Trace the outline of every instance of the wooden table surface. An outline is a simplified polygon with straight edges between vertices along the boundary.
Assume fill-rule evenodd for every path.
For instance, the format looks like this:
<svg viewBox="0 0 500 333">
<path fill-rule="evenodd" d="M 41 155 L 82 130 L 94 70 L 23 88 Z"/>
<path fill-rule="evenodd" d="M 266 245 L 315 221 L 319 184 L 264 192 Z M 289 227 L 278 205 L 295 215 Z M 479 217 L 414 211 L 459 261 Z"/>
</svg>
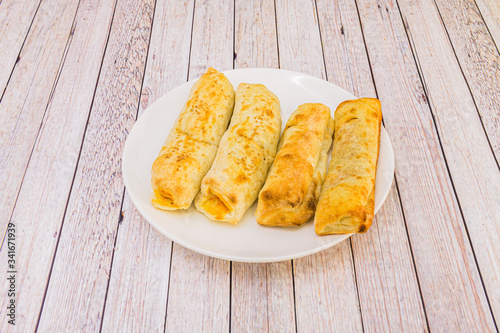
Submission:
<svg viewBox="0 0 500 333">
<path fill-rule="evenodd" d="M 3 0 L 0 4 L 0 224 L 3 237 L 0 265 L 2 272 L 8 271 L 9 223 L 15 226 L 16 326 L 10 325 L 7 273 L 1 278 L 0 332 L 44 332 L 229 332 L 422 332 L 497 332 L 500 319 L 500 20 L 499 0 L 219 0 Z M 382 102 L 385 124 L 394 148 L 396 171 L 392 190 L 369 231 L 306 258 L 267 264 L 248 264 L 215 259 L 187 250 L 158 233 L 139 215 L 126 192 L 121 174 L 121 157 L 124 143 L 137 117 L 160 96 L 189 79 L 198 78 L 209 65 L 221 70 L 250 67 L 282 68 L 317 76 L 340 86 L 358 96 L 378 97 Z"/>
</svg>

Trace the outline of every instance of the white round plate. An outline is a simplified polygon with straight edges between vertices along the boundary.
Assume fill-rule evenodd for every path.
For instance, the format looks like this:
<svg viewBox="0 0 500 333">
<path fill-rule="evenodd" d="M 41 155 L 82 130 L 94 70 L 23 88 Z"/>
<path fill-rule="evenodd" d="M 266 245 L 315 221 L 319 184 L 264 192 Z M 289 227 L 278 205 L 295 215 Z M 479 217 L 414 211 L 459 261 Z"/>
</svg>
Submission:
<svg viewBox="0 0 500 333">
<path fill-rule="evenodd" d="M 246 262 L 271 262 L 291 259 L 309 255 L 330 247 L 348 238 L 350 235 L 339 235 L 319 236 L 315 233 L 312 220 L 297 228 L 264 227 L 256 223 L 255 216 L 256 202 L 247 212 L 237 225 L 212 221 L 196 210 L 193 205 L 186 211 L 163 211 L 154 208 L 151 203 L 151 167 L 188 96 L 190 90 L 195 80 L 186 83 L 172 90 L 153 103 L 142 115 L 135 124 L 127 139 L 122 157 L 124 182 L 130 197 L 140 213 L 155 228 L 170 239 L 187 248 L 216 258 Z M 235 88 L 242 82 L 263 84 L 278 96 L 281 106 L 283 128 L 291 114 L 299 105 L 309 102 L 318 102 L 326 105 L 331 109 L 332 115 L 340 102 L 357 97 L 335 85 L 315 77 L 295 72 L 273 69 L 238 69 L 224 72 Z M 392 147 L 386 131 L 382 126 L 376 182 L 375 201 L 375 213 L 379 210 L 388 194 L 392 183 L 394 170 L 394 159 Z"/>
</svg>

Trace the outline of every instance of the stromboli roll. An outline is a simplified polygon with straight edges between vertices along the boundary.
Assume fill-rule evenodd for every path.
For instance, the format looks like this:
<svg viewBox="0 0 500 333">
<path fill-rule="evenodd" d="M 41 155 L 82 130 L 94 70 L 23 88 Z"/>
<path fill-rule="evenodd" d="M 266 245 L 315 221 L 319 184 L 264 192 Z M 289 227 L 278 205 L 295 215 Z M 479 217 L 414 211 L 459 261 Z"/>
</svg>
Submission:
<svg viewBox="0 0 500 333">
<path fill-rule="evenodd" d="M 152 167 L 152 176 L 151 180 L 153 189 L 152 203 L 154 207 L 166 210 L 187 209 L 199 191 L 201 181 L 210 168 L 215 157 L 220 140 L 228 125 L 233 110 L 235 93 L 231 83 L 224 75 L 213 68 L 209 68 L 192 87 L 188 99 L 174 125 Z"/>
<path fill-rule="evenodd" d="M 334 123 L 328 107 L 318 103 L 307 103 L 298 107 L 288 120 L 279 145 L 280 147 L 269 173 L 264 186 L 259 195 L 256 219 L 258 223 L 263 225 L 288 227 L 299 226 L 308 221 L 314 214 L 319 197 L 322 183 L 326 173 L 327 163 L 327 153 L 331 146 Z"/>
<path fill-rule="evenodd" d="M 201 190 L 195 200 L 195 207 L 211 219 L 236 224 L 255 200 L 264 182 L 269 168 L 275 156 L 281 128 L 281 118 L 279 101 L 277 97 L 263 85 L 241 83 L 236 90 L 234 113 L 229 128 L 222 138 L 217 155 L 210 170 L 204 178 L 201 185 Z"/>
<path fill-rule="evenodd" d="M 380 101 L 373 98 L 362 98 L 355 100 L 345 101 L 338 106 L 335 112 L 335 131 L 332 156 L 327 177 L 323 185 L 315 217 L 315 230 L 318 235 L 354 233 L 365 233 L 371 225 L 374 213 L 375 178 L 380 142 L 380 135 L 382 115 Z"/>
</svg>

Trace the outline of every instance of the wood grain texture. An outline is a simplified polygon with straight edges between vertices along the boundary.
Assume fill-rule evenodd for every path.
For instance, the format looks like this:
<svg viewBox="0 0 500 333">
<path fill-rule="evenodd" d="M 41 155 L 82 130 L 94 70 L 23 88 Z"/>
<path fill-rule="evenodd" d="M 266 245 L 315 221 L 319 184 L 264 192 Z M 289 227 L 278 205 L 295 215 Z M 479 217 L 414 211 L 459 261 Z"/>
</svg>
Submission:
<svg viewBox="0 0 500 333">
<path fill-rule="evenodd" d="M 61 0 L 47 0 L 41 4 L 28 35 L 16 66 L 13 72 L 0 104 L 0 229 L 3 233 L 10 218 L 39 129 L 56 80 L 69 38 L 78 3 L 78 0 L 65 1 Z"/>
<path fill-rule="evenodd" d="M 496 0 L 475 0 L 475 2 L 480 11 L 480 13 L 484 20 L 492 37 L 494 40 L 498 49 L 500 42 L 500 3 Z"/>
<path fill-rule="evenodd" d="M 128 195 L 125 195 L 123 207 L 123 220 L 120 225 L 118 232 L 109 285 L 104 311 L 102 328 L 102 332 L 163 332 L 165 321 L 166 302 L 168 291 L 169 273 L 172 242 L 159 233 L 148 223 L 142 217 L 133 205 Z"/>
<path fill-rule="evenodd" d="M 124 189 L 121 174 L 121 155 L 126 136 L 135 121 L 139 100 L 152 20 L 154 3 L 150 1 L 123 0 L 117 3 L 109 38 L 78 165 L 66 212 L 44 304 L 41 313 L 38 329 L 42 331 L 96 331 L 100 328 L 107 287 L 110 274 L 111 263 Z"/>
<path fill-rule="evenodd" d="M 4 0 L 0 2 L 0 50 L 3 50 L 0 54 L 0 96 L 2 96 L 12 71 L 18 59 L 19 54 L 39 5 L 41 1 L 25 0 Z"/>
<path fill-rule="evenodd" d="M 234 64 L 236 68 L 279 68 L 277 36 L 276 31 L 276 19 L 274 3 L 263 0 L 253 0 L 249 1 L 241 0 L 236 0 L 235 5 L 235 36 L 234 40 L 235 58 Z"/>
<path fill-rule="evenodd" d="M 275 263 L 259 264 L 232 262 L 231 315 L 231 331 L 238 332 L 266 332 L 291 332 L 295 331 L 295 318 L 293 282 L 291 261 Z M 243 1 L 237 0 L 235 11 L 235 68 L 260 67 L 278 68 L 278 49 L 276 31 L 275 10 L 273 2 L 259 0 L 249 1 Z"/>
<path fill-rule="evenodd" d="M 45 290 L 66 206 L 91 105 L 112 17 L 115 1 L 82 1 L 86 5 L 79 8 L 75 21 L 75 27 L 72 38 L 73 42 L 69 45 L 65 61 L 41 126 L 11 220 L 19 227 L 17 240 L 18 252 L 18 287 L 20 292 L 18 298 L 18 306 L 23 309 L 24 316 L 20 316 L 16 326 L 22 331 L 31 331 L 35 328 L 42 304 Z M 5 313 L 8 300 L 4 297 L 0 311 L 3 319 L 3 331 L 7 326 Z M 2 281 L 1 290 L 7 292 L 8 286 L 6 281 Z"/>
<path fill-rule="evenodd" d="M 201 0 L 197 0 L 195 6 L 193 29 L 193 35 L 191 49 L 189 73 L 189 79 L 194 79 L 200 77 L 206 70 L 209 65 L 220 71 L 233 69 L 233 51 L 234 47 L 233 43 L 234 11 L 234 1 L 226 0 L 217 1 Z"/>
<path fill-rule="evenodd" d="M 497 47 L 488 30 L 474 1 L 470 0 L 459 0 L 447 1 L 435 0 L 437 6 L 455 53 L 472 94 L 496 158 L 497 163 L 500 163 L 500 55 Z M 496 17 L 500 20 L 500 11 L 496 11 Z M 430 4 L 425 8 L 431 8 Z M 478 145 L 483 143 L 478 141 Z"/>
<path fill-rule="evenodd" d="M 282 262 L 263 264 L 241 263 L 233 262 L 232 277 L 232 292 L 231 331 L 238 332 L 295 332 L 295 317 L 293 283 L 291 260 Z"/>
<path fill-rule="evenodd" d="M 336 246 L 305 258 L 294 260 L 294 273 L 297 329 L 304 332 L 315 331 L 361 331 L 362 325 L 351 253 L 350 242 L 342 242 Z M 324 78 L 325 70 L 315 4 L 307 0 L 297 0 L 293 1 L 276 1 L 279 54 L 281 68 L 293 70 Z"/>
<path fill-rule="evenodd" d="M 230 294 L 230 262 L 205 256 L 187 249 L 174 243 L 172 256 L 170 284 L 167 307 L 166 326 L 166 332 L 220 332 L 229 330 Z M 222 1 L 196 1 L 194 10 L 193 35 L 190 58 L 189 79 L 199 78 L 209 65 L 219 70 L 231 69 L 233 65 L 233 46 L 234 2 L 229 0 Z"/>
<path fill-rule="evenodd" d="M 276 9 L 280 66 L 281 69 L 293 70 L 325 79 L 325 70 L 323 60 L 323 54 L 320 36 L 316 14 L 315 4 L 310 0 L 296 0 L 290 1 L 276 0 Z"/>
<path fill-rule="evenodd" d="M 362 235 L 355 235 L 351 238 L 359 297 L 364 329 L 368 332 L 376 331 L 413 332 L 427 330 L 427 325 L 405 224 L 395 183 L 385 203 L 377 214 L 369 231 Z M 317 4 L 327 72 L 329 81 L 346 88 L 358 97 L 375 97 L 376 95 L 365 47 L 355 2 L 349 0 L 334 2 L 319 0 Z"/>
<path fill-rule="evenodd" d="M 393 1 L 357 0 L 366 44 L 378 93 L 384 109 L 385 125 L 392 139 L 396 164 L 396 174 L 403 207 L 430 330 L 471 331 L 495 331 L 494 325 L 464 224 L 454 193 L 440 145 L 427 99 L 413 56 L 398 7 Z"/>
<path fill-rule="evenodd" d="M 448 165 L 477 261 L 493 313 L 500 319 L 500 291 L 498 287 L 500 279 L 500 173 L 493 153 L 490 148 L 466 80 L 463 76 L 459 65 L 432 0 L 424 0 L 417 2 L 401 0 L 400 5 L 401 12 L 407 23 L 407 32 L 418 60 L 417 64 L 423 77 L 429 100 Z M 490 109 L 486 112 L 495 112 L 500 125 L 500 75 L 500 61 L 498 61 L 498 80 L 483 84 L 483 89 L 491 92 L 487 97 L 494 97 L 494 89 L 488 85 L 496 85 L 498 93 L 497 110 Z M 480 70 L 475 70 L 475 75 L 480 74 Z M 452 88 L 448 82 L 453 82 Z"/>
<path fill-rule="evenodd" d="M 106 302 L 102 328 L 103 332 L 146 331 L 163 331 L 164 327 L 169 281 L 172 242 L 158 232 L 142 218 L 131 202 L 130 197 L 126 193 L 123 206 L 123 220 L 119 227 L 113 260 L 113 265 Z M 172 2 L 160 1 L 156 3 L 155 11 L 139 111 L 139 116 L 153 102 L 174 87 L 186 81 L 187 78 L 194 0 Z M 133 264 L 130 264 L 130 258 L 134 258 Z M 168 52 L 173 48 L 177 52 Z"/>
</svg>

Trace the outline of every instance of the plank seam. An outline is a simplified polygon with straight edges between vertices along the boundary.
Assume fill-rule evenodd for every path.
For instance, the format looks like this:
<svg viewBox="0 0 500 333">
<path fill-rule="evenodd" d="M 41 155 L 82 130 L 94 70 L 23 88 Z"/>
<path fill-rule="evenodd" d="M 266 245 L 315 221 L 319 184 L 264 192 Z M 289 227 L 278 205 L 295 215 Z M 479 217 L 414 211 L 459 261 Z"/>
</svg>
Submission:
<svg viewBox="0 0 500 333">
<path fill-rule="evenodd" d="M 112 273 L 114 258 L 118 236 L 119 231 L 121 222 L 122 220 L 123 206 L 125 194 L 125 188 L 123 191 L 121 205 L 120 207 L 118 220 L 114 243 L 112 252 L 111 261 L 110 267 L 108 275 L 108 280 L 107 284 L 106 289 L 101 317 L 101 321 L 100 325 L 99 332 L 102 332 L 102 328 L 104 320 L 106 306 L 110 282 Z"/>
<path fill-rule="evenodd" d="M 232 313 L 232 273 L 233 263 L 234 262 L 230 261 L 229 270 L 229 328 L 229 333 L 231 333 L 232 329 L 231 323 Z"/>
<path fill-rule="evenodd" d="M 192 50 L 193 33 L 194 27 L 195 14 L 196 6 L 196 0 L 193 0 L 193 12 L 192 19 L 191 34 L 189 51 L 189 55 L 187 72 L 187 76 L 186 81 L 189 81 L 190 67 L 191 56 Z"/>
<path fill-rule="evenodd" d="M 172 259 L 173 247 L 174 243 L 175 242 L 171 241 L 171 249 L 169 265 L 169 274 L 167 286 L 168 286 L 167 293 L 166 303 L 165 307 L 164 326 L 164 333 L 166 332 L 166 324 L 168 308 L 168 304 L 170 288 L 171 273 L 172 263 Z"/>
<path fill-rule="evenodd" d="M 477 269 L 481 284 L 495 328 L 498 331 L 497 325 L 491 306 L 488 294 L 487 294 L 481 272 L 470 236 L 467 225 L 455 187 L 452 174 L 449 168 L 446 156 L 440 136 L 439 130 L 436 121 L 433 108 L 431 105 L 431 100 L 429 99 L 428 88 L 421 68 L 420 61 L 409 30 L 409 26 L 407 21 L 403 15 L 398 1 L 396 0 L 396 3 L 410 48 L 424 92 L 431 116 L 440 148 L 447 171 L 449 181 L 450 181 L 453 192 L 453 199 L 457 203 L 462 221 L 473 256 L 475 265 Z M 439 15 L 440 15 L 439 10 L 435 4 Z M 479 297 L 479 290 L 477 290 L 478 294 Z M 444 22 L 442 20 L 443 26 L 444 26 Z M 444 27 L 446 33 L 446 27 Z"/>
<path fill-rule="evenodd" d="M 28 29 L 25 36 L 17 57 L 8 79 L 0 97 L 0 104 L 6 91 L 14 71 L 20 59 L 20 56 L 24 47 L 24 45 L 31 30 L 34 21 L 37 14 L 42 1 L 43 0 L 40 0 L 36 10 L 34 14 Z M 1 0 L 0 0 L 0 4 L 1 2 Z"/>
<path fill-rule="evenodd" d="M 297 333 L 298 331 L 297 315 L 296 296 L 296 291 L 294 273 L 294 263 L 293 265 L 294 260 L 290 260 L 291 262 L 292 283 L 293 289 L 294 310 L 295 331 Z"/>
<path fill-rule="evenodd" d="M 278 33 L 277 11 L 276 6 L 276 0 L 274 0 L 274 9 L 275 19 L 275 23 L 276 39 L 277 53 L 278 69 L 280 69 L 281 68 L 280 61 L 279 42 Z"/>
<path fill-rule="evenodd" d="M 361 303 L 359 295 L 359 285 L 358 287 L 356 268 L 354 257 L 354 253 L 352 245 L 352 238 L 349 238 L 349 246 L 351 254 L 351 261 L 353 266 L 354 280 L 356 290 L 356 294 L 358 302 L 357 302 L 361 323 L 362 332 L 365 332 L 362 310 L 361 309 Z"/>
<path fill-rule="evenodd" d="M 398 184 L 395 173 L 394 175 L 394 180 L 399 203 L 401 208 L 402 216 L 404 223 L 404 225 L 411 255 L 412 262 L 414 271 L 421 300 L 427 327 L 427 332 L 430 332 L 430 328 L 428 320 L 427 313 L 420 283 L 418 276 L 418 273 L 415 261 L 412 247 L 407 225 L 406 217 L 404 211 L 403 203 L 402 202 Z"/>
</svg>

